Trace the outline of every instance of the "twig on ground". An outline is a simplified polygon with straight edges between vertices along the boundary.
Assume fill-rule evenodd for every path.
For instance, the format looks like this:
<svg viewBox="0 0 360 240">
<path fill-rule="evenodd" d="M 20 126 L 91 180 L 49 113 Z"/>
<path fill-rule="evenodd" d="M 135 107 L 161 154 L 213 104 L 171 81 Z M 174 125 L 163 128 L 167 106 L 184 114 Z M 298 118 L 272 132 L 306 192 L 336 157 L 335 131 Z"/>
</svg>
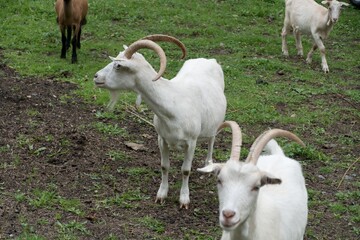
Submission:
<svg viewBox="0 0 360 240">
<path fill-rule="evenodd" d="M 353 166 L 358 162 L 360 158 L 359 158 L 355 160 L 348 168 L 345 172 L 340 181 L 337 187 L 337 189 L 339 189 L 341 185 L 344 180 L 346 175 L 347 175 L 348 172 L 351 168 Z"/>
</svg>

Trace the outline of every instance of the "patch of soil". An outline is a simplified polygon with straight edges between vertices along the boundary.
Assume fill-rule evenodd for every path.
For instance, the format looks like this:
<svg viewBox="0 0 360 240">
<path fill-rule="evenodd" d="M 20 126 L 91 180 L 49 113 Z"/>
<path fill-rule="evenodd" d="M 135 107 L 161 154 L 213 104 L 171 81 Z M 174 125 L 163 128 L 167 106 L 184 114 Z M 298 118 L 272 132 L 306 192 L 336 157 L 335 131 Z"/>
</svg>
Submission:
<svg viewBox="0 0 360 240">
<path fill-rule="evenodd" d="M 76 85 L 66 82 L 59 82 L 51 79 L 21 78 L 11 69 L 3 64 L 0 69 L 1 74 L 0 91 L 0 239 L 13 238 L 30 229 L 40 236 L 54 240 L 60 230 L 59 224 L 74 221 L 84 223 L 90 235 L 79 239 L 105 239 L 111 234 L 119 239 L 151 239 L 155 236 L 161 235 L 173 238 L 185 238 L 185 234 L 191 236 L 189 229 L 207 235 L 212 234 L 217 225 L 217 202 L 215 192 L 209 192 L 205 186 L 210 181 L 215 187 L 215 182 L 196 173 L 191 178 L 191 206 L 189 210 L 180 210 L 178 203 L 181 161 L 171 161 L 173 171 L 169 180 L 170 186 L 169 197 L 164 205 L 154 203 L 161 176 L 160 171 L 160 159 L 157 144 L 157 134 L 151 126 L 130 115 L 123 121 L 96 118 L 95 113 L 104 109 L 86 103 L 71 92 L 76 89 Z M 78 199 L 83 213 L 78 215 L 59 208 L 58 204 L 42 207 L 35 207 L 29 203 L 31 199 L 36 199 L 35 190 L 56 192 L 62 199 Z M 128 135 L 122 136 L 103 135 L 93 126 L 98 122 L 112 124 L 125 129 Z M 130 200 L 124 204 L 105 204 L 106 201 L 127 192 L 136 192 L 143 197 L 138 200 Z M 144 217 L 151 217 L 165 223 L 165 230 L 155 230 L 141 222 Z M 132 176 L 121 170 L 128 168 L 144 168 L 149 169 L 151 177 Z M 146 150 L 135 151 L 127 147 L 124 143 L 130 140 L 146 145 Z M 125 152 L 124 159 L 115 161 L 109 155 L 110 151 Z M 25 200 L 16 200 L 14 196 L 25 193 Z M 193 168 L 200 167 L 203 163 L 199 161 Z"/>
<path fill-rule="evenodd" d="M 13 239 L 25 233 L 32 233 L 50 239 L 55 239 L 64 230 L 61 226 L 72 221 L 84 224 L 86 231 L 72 230 L 81 239 L 105 239 L 112 235 L 120 239 L 155 239 L 160 236 L 172 239 L 192 239 L 200 235 L 219 239 L 221 234 L 218 224 L 218 204 L 214 177 L 201 175 L 194 170 L 190 178 L 190 192 L 191 204 L 189 210 L 179 210 L 178 198 L 181 180 L 180 170 L 182 162 L 179 156 L 172 157 L 171 166 L 169 198 L 163 205 L 153 203 L 160 183 L 160 164 L 156 132 L 152 127 L 129 114 L 121 121 L 97 118 L 95 113 L 104 109 L 85 102 L 72 93 L 76 85 L 51 79 L 22 78 L 5 65 L 0 65 L 0 239 Z M 310 205 L 309 226 L 310 232 L 319 232 L 328 239 L 357 239 L 346 219 L 336 217 L 327 209 L 319 208 L 313 209 Z M 321 163 L 314 166 L 304 165 L 307 181 L 311 188 L 321 190 L 331 200 L 335 191 L 332 187 L 314 177 L 319 175 L 319 168 L 325 164 Z M 112 124 L 125 129 L 128 134 L 120 135 L 108 135 L 100 133 L 94 126 L 98 122 Z M 36 192 L 45 190 L 56 193 L 56 204 L 48 200 L 46 205 L 37 207 L 33 200 L 37 199 Z M 78 199 L 80 213 L 67 209 L 60 204 L 61 200 Z M 202 166 L 206 155 L 197 153 L 193 165 L 193 170 Z M 144 144 L 145 149 L 135 151 L 124 144 L 128 141 Z M 229 145 L 224 143 L 224 136 L 220 135 L 215 147 L 228 152 Z M 125 169 L 149 170 L 143 175 L 130 174 Z M 109 152 L 126 153 L 119 159 L 114 159 Z M 154 219 L 163 223 L 162 227 L 152 223 L 146 223 L 146 219 Z M 129 200 L 123 197 L 130 192 L 135 193 Z M 285 105 L 280 105 L 276 107 L 281 111 Z M 206 149 L 206 144 L 201 144 L 200 149 Z M 334 173 L 339 179 L 343 173 Z"/>
</svg>

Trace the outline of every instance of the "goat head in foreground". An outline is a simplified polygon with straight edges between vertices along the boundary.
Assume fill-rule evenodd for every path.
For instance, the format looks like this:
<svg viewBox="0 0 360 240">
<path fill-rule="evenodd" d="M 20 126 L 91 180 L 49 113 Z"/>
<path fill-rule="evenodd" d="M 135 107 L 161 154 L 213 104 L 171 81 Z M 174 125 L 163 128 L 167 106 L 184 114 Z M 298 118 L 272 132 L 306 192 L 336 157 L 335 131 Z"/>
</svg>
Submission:
<svg viewBox="0 0 360 240">
<path fill-rule="evenodd" d="M 231 158 L 225 163 L 214 163 L 197 170 L 206 173 L 211 172 L 216 173 L 219 202 L 219 221 L 223 231 L 222 240 L 233 240 L 237 239 L 254 240 L 267 240 L 271 239 L 276 240 L 299 240 L 303 238 L 307 221 L 307 194 L 305 183 L 300 164 L 296 161 L 285 156 L 282 150 L 273 138 L 282 136 L 290 139 L 304 146 L 302 141 L 295 135 L 290 132 L 279 129 L 273 129 L 265 132 L 258 137 L 252 145 L 248 156 L 244 163 L 239 161 L 241 145 L 241 132 L 239 126 L 234 122 L 229 121 L 221 125 L 219 129 L 230 126 L 232 130 L 232 138 Z M 260 156 L 264 148 L 271 155 Z"/>
</svg>

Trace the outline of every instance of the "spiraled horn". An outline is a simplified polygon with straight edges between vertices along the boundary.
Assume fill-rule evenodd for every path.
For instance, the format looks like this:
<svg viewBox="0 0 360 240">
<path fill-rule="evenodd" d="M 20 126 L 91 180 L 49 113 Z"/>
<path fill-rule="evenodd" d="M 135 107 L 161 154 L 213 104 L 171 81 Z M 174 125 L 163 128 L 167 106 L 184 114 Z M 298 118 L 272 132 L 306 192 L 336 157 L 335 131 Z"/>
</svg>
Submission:
<svg viewBox="0 0 360 240">
<path fill-rule="evenodd" d="M 183 59 L 185 58 L 187 53 L 185 45 L 179 40 L 177 38 L 167 35 L 159 34 L 155 34 L 153 35 L 149 35 L 141 39 L 145 39 L 157 42 L 160 41 L 164 41 L 174 43 L 182 50 L 182 55 L 181 59 Z"/>
<path fill-rule="evenodd" d="M 160 58 L 160 68 L 156 76 L 153 80 L 157 80 L 162 76 L 165 71 L 166 67 L 166 57 L 165 53 L 161 47 L 157 44 L 154 42 L 150 40 L 139 40 L 133 43 L 125 50 L 124 55 L 126 58 L 130 59 L 134 53 L 138 50 L 143 48 L 147 48 L 152 50 L 156 52 Z"/>
<path fill-rule="evenodd" d="M 254 142 L 251 147 L 250 150 L 249 154 L 246 160 L 246 162 L 250 162 L 254 164 L 255 166 L 257 163 L 257 161 L 263 149 L 270 140 L 277 137 L 285 137 L 298 143 L 303 146 L 305 146 L 305 145 L 300 138 L 299 138 L 294 134 L 288 131 L 280 129 L 272 129 L 267 131 L 266 131 L 259 136 Z"/>
<path fill-rule="evenodd" d="M 242 142 L 242 139 L 241 130 L 239 126 L 236 122 L 232 121 L 226 121 L 220 125 L 218 129 L 218 132 L 222 129 L 226 127 L 230 127 L 232 131 L 232 143 L 230 159 L 237 160 L 241 159 L 240 158 L 240 154 Z"/>
</svg>

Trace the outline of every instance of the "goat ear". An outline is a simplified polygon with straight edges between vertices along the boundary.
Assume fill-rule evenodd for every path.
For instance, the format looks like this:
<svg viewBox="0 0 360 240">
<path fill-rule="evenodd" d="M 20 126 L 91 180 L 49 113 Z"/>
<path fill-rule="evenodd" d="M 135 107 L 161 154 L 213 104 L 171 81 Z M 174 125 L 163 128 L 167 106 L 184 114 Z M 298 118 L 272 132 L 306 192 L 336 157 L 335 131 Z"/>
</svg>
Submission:
<svg viewBox="0 0 360 240">
<path fill-rule="evenodd" d="M 340 2 L 342 6 L 349 6 L 350 4 L 344 2 Z"/>
<path fill-rule="evenodd" d="M 275 177 L 270 174 L 265 172 L 261 172 L 261 186 L 263 186 L 269 184 L 281 184 L 281 179 Z"/>
<path fill-rule="evenodd" d="M 125 50 L 129 47 L 127 45 L 123 45 L 124 50 Z"/>
<path fill-rule="evenodd" d="M 115 61 L 115 58 L 111 56 L 108 57 L 112 60 L 110 61 Z"/>
<path fill-rule="evenodd" d="M 330 4 L 328 0 L 324 1 L 322 1 L 321 4 L 325 5 Z"/>
<path fill-rule="evenodd" d="M 223 163 L 214 163 L 210 164 L 202 168 L 199 168 L 196 170 L 202 173 L 210 173 L 212 172 L 216 174 L 219 172 L 224 165 Z"/>
</svg>

